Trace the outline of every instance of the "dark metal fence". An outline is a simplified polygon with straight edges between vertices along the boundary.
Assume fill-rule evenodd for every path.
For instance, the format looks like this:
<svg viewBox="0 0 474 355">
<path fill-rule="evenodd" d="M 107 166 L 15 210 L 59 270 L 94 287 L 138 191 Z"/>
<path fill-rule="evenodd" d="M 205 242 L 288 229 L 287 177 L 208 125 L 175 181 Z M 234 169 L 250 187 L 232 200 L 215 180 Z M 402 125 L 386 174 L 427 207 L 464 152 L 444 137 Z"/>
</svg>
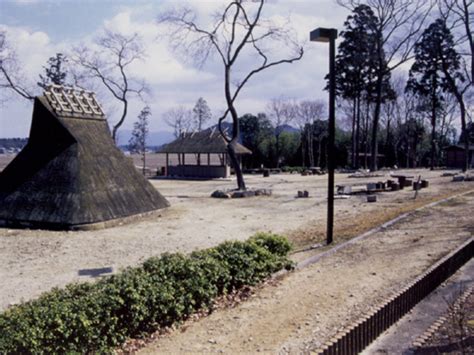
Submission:
<svg viewBox="0 0 474 355">
<path fill-rule="evenodd" d="M 428 270 L 399 292 L 390 298 L 383 304 L 372 311 L 365 317 L 348 327 L 342 332 L 338 334 L 324 346 L 316 351 L 317 354 L 330 355 L 342 354 L 343 355 L 356 354 L 360 352 L 365 348 L 383 332 L 402 317 L 418 303 L 458 270 L 462 266 L 472 258 L 474 254 L 474 239 L 472 238 L 458 248 L 437 262 Z"/>
</svg>

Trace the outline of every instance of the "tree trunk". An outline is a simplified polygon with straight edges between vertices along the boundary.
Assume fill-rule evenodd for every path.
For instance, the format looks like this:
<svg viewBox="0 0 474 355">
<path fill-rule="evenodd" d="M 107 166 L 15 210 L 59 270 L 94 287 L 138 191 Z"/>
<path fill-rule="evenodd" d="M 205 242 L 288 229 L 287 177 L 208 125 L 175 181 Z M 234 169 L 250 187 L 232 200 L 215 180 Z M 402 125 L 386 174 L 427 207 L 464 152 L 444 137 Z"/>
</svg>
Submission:
<svg viewBox="0 0 474 355">
<path fill-rule="evenodd" d="M 351 164 L 354 169 L 356 165 L 356 115 L 356 111 L 357 109 L 356 104 L 357 98 L 354 98 L 353 103 L 352 121 L 351 134 L 352 145 Z"/>
<path fill-rule="evenodd" d="M 436 99 L 434 98 L 435 94 L 433 94 L 432 101 L 432 112 L 431 123 L 432 127 L 431 138 L 431 149 L 430 156 L 431 154 L 430 170 L 434 170 L 435 163 L 436 145 Z M 434 88 L 433 91 L 435 90 Z"/>
<path fill-rule="evenodd" d="M 379 120 L 382 101 L 382 90 L 383 76 L 383 72 L 379 72 L 377 77 L 376 88 L 376 99 L 374 113 L 372 129 L 371 153 L 372 157 L 370 167 L 371 171 L 376 171 L 378 168 L 377 162 L 378 148 L 377 141 Z"/>
<path fill-rule="evenodd" d="M 309 163 L 309 167 L 313 167 L 314 165 L 314 140 L 312 126 L 310 126 L 310 129 L 308 135 L 308 147 Z"/>
<path fill-rule="evenodd" d="M 116 146 L 118 142 L 116 141 L 117 137 L 117 132 L 120 127 L 123 123 L 126 117 L 128 109 L 128 101 L 125 99 L 122 100 L 123 104 L 123 108 L 122 115 L 119 121 L 114 126 L 112 131 L 112 135 L 113 141 L 115 142 Z"/>
<path fill-rule="evenodd" d="M 368 167 L 368 163 L 369 143 L 369 130 L 370 110 L 370 104 L 368 100 L 367 105 L 367 107 L 365 121 L 365 133 L 364 158 L 364 168 L 367 169 Z"/>
<path fill-rule="evenodd" d="M 233 103 L 231 94 L 230 89 L 230 66 L 226 64 L 225 71 L 225 82 L 224 80 L 226 102 L 230 113 L 232 118 L 232 139 L 228 141 L 227 148 L 228 152 L 237 180 L 238 190 L 246 191 L 246 186 L 244 180 L 242 171 L 237 157 L 235 151 L 235 145 L 237 144 L 240 133 L 238 115 Z"/>
<path fill-rule="evenodd" d="M 390 128 L 391 120 L 389 115 L 387 118 L 386 136 L 385 145 L 385 153 L 384 151 L 385 157 L 385 164 L 387 167 L 389 163 L 388 159 L 388 156 L 389 150 L 391 146 L 390 141 L 391 141 L 390 132 Z"/>
<path fill-rule="evenodd" d="M 360 94 L 357 98 L 357 113 L 356 132 L 356 138 L 355 136 L 356 142 L 356 146 L 355 144 L 356 150 L 356 159 L 355 168 L 357 169 L 359 168 L 359 164 L 360 144 L 360 118 L 361 114 L 360 103 Z"/>
<path fill-rule="evenodd" d="M 276 165 L 275 163 L 276 168 L 279 168 L 280 158 L 280 132 L 276 132 L 275 138 L 276 138 L 275 144 L 276 152 Z M 277 130 L 278 128 L 279 127 L 275 128 Z"/>
<path fill-rule="evenodd" d="M 304 130 L 301 130 L 301 147 L 302 159 L 301 166 L 304 167 L 305 167 L 305 134 Z"/>
<path fill-rule="evenodd" d="M 461 128 L 465 138 L 464 142 L 465 156 L 465 160 L 463 165 L 464 165 L 462 170 L 465 172 L 469 169 L 469 137 L 467 133 L 466 116 L 466 109 L 464 103 L 461 96 L 460 104 L 461 122 Z"/>
<path fill-rule="evenodd" d="M 239 161 L 235 152 L 234 146 L 235 142 L 230 142 L 227 146 L 228 153 L 237 179 L 238 190 L 242 190 L 242 191 L 246 190 L 246 187 Z"/>
<path fill-rule="evenodd" d="M 321 139 L 319 139 L 318 142 L 318 157 L 317 166 L 320 167 L 321 167 L 321 152 L 322 148 Z"/>
</svg>

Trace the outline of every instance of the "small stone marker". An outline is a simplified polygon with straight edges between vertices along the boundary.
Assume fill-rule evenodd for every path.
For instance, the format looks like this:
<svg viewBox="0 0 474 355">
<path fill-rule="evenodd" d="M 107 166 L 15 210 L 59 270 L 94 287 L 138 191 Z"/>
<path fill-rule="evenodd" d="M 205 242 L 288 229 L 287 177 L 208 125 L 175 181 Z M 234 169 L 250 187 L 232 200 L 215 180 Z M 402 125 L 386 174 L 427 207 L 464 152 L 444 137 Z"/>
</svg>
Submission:
<svg viewBox="0 0 474 355">
<path fill-rule="evenodd" d="M 350 186 L 344 185 L 340 185 L 338 186 L 337 187 L 337 194 L 340 195 L 348 195 L 352 194 L 352 187 Z"/>
<path fill-rule="evenodd" d="M 392 182 L 391 186 L 391 190 L 394 191 L 398 191 L 400 189 L 400 185 L 398 183 L 394 182 Z"/>
<path fill-rule="evenodd" d="M 270 169 L 264 169 L 263 172 L 263 177 L 269 177 L 270 175 Z"/>
<path fill-rule="evenodd" d="M 376 202 L 377 200 L 377 196 L 375 195 L 368 195 L 367 198 L 367 202 L 372 203 L 372 202 Z"/>
<path fill-rule="evenodd" d="M 427 188 L 429 185 L 429 181 L 427 180 L 421 180 L 421 188 Z"/>
<path fill-rule="evenodd" d="M 423 187 L 422 186 L 421 182 L 415 182 L 414 180 L 413 185 L 413 190 L 419 190 Z"/>
<path fill-rule="evenodd" d="M 305 190 L 306 191 L 298 191 L 297 193 L 297 197 L 300 198 L 308 198 L 309 196 L 309 192 Z"/>
<path fill-rule="evenodd" d="M 451 181 L 456 182 L 460 182 L 465 180 L 465 179 L 464 175 L 455 175 L 457 176 L 453 176 L 453 180 Z"/>
</svg>

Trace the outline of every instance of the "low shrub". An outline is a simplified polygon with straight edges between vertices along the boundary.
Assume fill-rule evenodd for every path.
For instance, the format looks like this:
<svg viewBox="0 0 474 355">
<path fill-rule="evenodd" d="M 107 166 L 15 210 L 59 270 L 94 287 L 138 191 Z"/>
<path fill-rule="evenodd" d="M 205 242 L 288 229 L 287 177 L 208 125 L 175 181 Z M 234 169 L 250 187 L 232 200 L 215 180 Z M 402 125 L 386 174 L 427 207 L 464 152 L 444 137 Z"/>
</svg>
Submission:
<svg viewBox="0 0 474 355">
<path fill-rule="evenodd" d="M 287 257 L 291 247 L 286 239 L 275 234 L 258 233 L 245 242 L 232 241 L 223 243 L 213 248 L 186 255 L 176 253 L 149 258 L 141 267 L 127 268 L 120 273 L 94 283 L 72 284 L 61 289 L 57 288 L 44 294 L 40 298 L 9 308 L 0 315 L 0 354 L 29 353 L 37 354 L 107 352 L 124 342 L 128 337 L 135 336 L 181 321 L 197 310 L 211 305 L 215 297 L 246 285 L 253 285 L 282 268 L 291 268 L 292 264 Z"/>
<path fill-rule="evenodd" d="M 283 166 L 281 169 L 282 172 L 287 173 L 293 174 L 294 173 L 300 174 L 301 173 L 305 170 L 305 168 L 300 166 Z"/>
</svg>

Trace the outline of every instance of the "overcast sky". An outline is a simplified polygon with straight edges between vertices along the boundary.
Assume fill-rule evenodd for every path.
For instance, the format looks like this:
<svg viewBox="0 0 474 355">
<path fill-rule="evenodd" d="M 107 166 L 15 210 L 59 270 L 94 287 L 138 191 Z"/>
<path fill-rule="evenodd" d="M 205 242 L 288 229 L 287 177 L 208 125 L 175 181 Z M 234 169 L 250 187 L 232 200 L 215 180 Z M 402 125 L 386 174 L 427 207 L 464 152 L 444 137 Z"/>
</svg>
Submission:
<svg viewBox="0 0 474 355">
<path fill-rule="evenodd" d="M 48 59 L 58 52 L 67 53 L 74 45 L 91 43 L 105 28 L 127 34 L 137 33 L 143 38 L 147 52 L 145 60 L 131 67 L 134 76 L 145 79 L 151 88 L 151 93 L 146 99 L 152 110 L 151 131 L 172 131 L 164 123 L 161 117 L 166 110 L 181 105 L 192 108 L 199 97 L 206 99 L 214 115 L 214 121 L 224 107 L 222 69 L 217 60 L 199 69 L 183 57 L 171 51 L 160 27 L 156 25 L 156 16 L 169 6 L 190 3 L 206 22 L 206 15 L 223 5 L 226 1 L 142 0 L 0 0 L 0 29 L 6 31 L 8 40 L 15 48 L 29 79 L 35 83 Z M 327 99 L 327 92 L 323 91 L 324 77 L 328 70 L 328 44 L 308 42 L 309 32 L 317 27 L 333 27 L 341 30 L 344 21 L 348 14 L 347 10 L 335 4 L 335 0 L 274 0 L 265 5 L 264 16 L 278 21 L 290 15 L 291 25 L 304 45 L 305 53 L 302 60 L 291 65 L 285 64 L 270 69 L 261 75 L 256 76 L 248 83 L 237 104 L 238 114 L 263 112 L 270 98 L 283 96 L 299 99 Z M 32 104 L 22 99 L 12 99 L 0 107 L 0 137 L 27 137 L 30 130 Z M 144 103 L 138 100 L 133 100 L 131 109 L 123 128 L 130 129 Z M 112 124 L 119 111 L 112 110 L 109 119 Z M 106 107 L 114 104 L 112 100 L 103 99 Z"/>
</svg>

